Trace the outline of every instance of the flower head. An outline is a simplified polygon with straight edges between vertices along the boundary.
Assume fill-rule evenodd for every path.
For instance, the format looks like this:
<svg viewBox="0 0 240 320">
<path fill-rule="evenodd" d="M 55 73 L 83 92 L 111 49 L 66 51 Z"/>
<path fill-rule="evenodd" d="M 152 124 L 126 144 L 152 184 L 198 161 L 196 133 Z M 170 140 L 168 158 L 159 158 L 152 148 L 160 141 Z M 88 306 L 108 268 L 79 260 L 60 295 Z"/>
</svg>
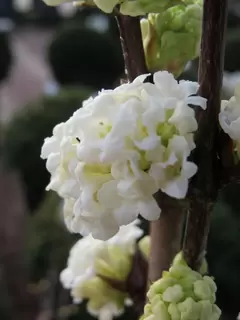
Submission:
<svg viewBox="0 0 240 320">
<path fill-rule="evenodd" d="M 239 141 L 240 139 L 240 85 L 238 85 L 235 90 L 234 96 L 230 98 L 230 100 L 229 101 L 225 100 L 222 101 L 221 106 L 221 110 L 219 114 L 219 120 L 221 127 L 225 133 L 226 133 L 230 136 L 232 140 Z"/>
<path fill-rule="evenodd" d="M 240 156 L 240 85 L 239 85 L 235 88 L 235 92 L 233 97 L 231 97 L 229 101 L 225 100 L 222 101 L 221 105 L 221 109 L 219 115 L 219 122 L 222 129 L 226 134 L 228 134 L 233 141 L 233 151 L 236 157 L 235 159 L 238 161 Z"/>
<path fill-rule="evenodd" d="M 177 76 L 181 74 L 187 62 L 196 58 L 199 54 L 200 40 L 201 36 L 202 14 L 203 11 L 202 4 L 198 4 L 196 0 L 195 2 L 187 5 L 179 4 L 168 8 L 164 11 L 158 14 L 149 14 L 147 19 L 142 19 L 141 22 L 142 35 L 146 60 L 148 67 L 151 72 L 155 72 L 157 70 L 167 70 Z"/>
<path fill-rule="evenodd" d="M 132 258 L 135 252 L 135 248 L 137 239 L 142 236 L 143 231 L 138 226 L 139 220 L 129 225 L 121 227 L 119 232 L 112 238 L 105 242 L 100 240 L 95 239 L 90 235 L 78 241 L 71 249 L 67 268 L 63 270 L 60 276 L 61 281 L 66 289 L 70 289 L 75 303 L 79 303 L 84 299 L 88 299 L 88 311 L 92 314 L 101 318 L 106 319 L 102 316 L 107 316 L 111 319 L 112 317 L 120 314 L 124 308 L 125 303 L 127 303 L 129 298 L 126 292 L 115 289 L 104 279 L 106 279 L 124 282 L 128 275 L 131 268 Z"/>
<path fill-rule="evenodd" d="M 176 320 L 219 320 L 221 313 L 220 309 L 216 306 L 215 301 L 216 285 L 212 278 L 207 276 L 202 276 L 201 274 L 194 271 L 190 268 L 178 257 L 174 262 L 172 266 L 168 272 L 164 272 L 161 279 L 152 284 L 147 295 L 149 300 L 148 304 L 145 306 L 144 313 L 141 319 L 143 320 L 147 319 Z"/>
<path fill-rule="evenodd" d="M 53 136 L 45 140 L 42 150 L 42 158 L 47 160 L 46 166 L 51 175 L 51 181 L 47 188 L 54 190 L 66 200 L 67 214 L 67 224 L 72 232 L 79 232 L 85 235 L 91 233 L 93 237 L 105 240 L 116 234 L 121 225 L 126 225 L 136 219 L 139 214 L 148 220 L 159 219 L 160 209 L 153 196 L 159 189 L 170 196 L 180 199 L 184 198 L 187 192 L 189 179 L 196 173 L 197 169 L 196 165 L 187 159 L 194 147 L 193 134 L 197 129 L 197 124 L 194 111 L 188 104 L 198 105 L 206 108 L 206 99 L 196 96 L 199 84 L 187 81 L 177 82 L 172 75 L 167 72 L 156 72 L 153 77 L 153 83 L 143 83 L 147 76 L 143 75 L 137 78 L 131 83 L 121 85 L 114 90 L 101 91 L 96 98 L 91 98 L 83 103 L 83 107 L 76 111 L 68 121 L 55 127 L 53 131 Z"/>
</svg>

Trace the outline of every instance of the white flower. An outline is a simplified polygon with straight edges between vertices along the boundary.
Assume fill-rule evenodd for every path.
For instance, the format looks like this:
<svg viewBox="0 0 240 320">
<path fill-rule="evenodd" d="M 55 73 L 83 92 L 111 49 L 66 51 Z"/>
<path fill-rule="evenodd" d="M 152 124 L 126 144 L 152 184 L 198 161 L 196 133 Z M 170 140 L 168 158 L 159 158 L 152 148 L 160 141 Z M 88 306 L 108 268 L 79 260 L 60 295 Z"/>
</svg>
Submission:
<svg viewBox="0 0 240 320">
<path fill-rule="evenodd" d="M 69 255 L 67 268 L 61 272 L 60 279 L 64 287 L 71 290 L 72 297 L 75 303 L 80 303 L 83 299 L 87 298 L 89 299 L 88 310 L 91 314 L 99 316 L 99 319 L 103 319 L 103 315 L 108 316 L 110 320 L 112 317 L 120 314 L 124 305 L 120 308 L 114 299 L 117 293 L 113 289 L 113 300 L 111 300 L 111 296 L 105 296 L 103 300 L 98 301 L 99 292 L 96 296 L 95 293 L 97 289 L 91 292 L 91 280 L 95 281 L 99 271 L 97 266 L 97 261 L 103 259 L 103 257 L 108 258 L 106 254 L 111 254 L 109 250 L 112 248 L 117 251 L 115 256 L 114 254 L 114 264 L 119 264 L 117 267 L 113 265 L 107 259 L 105 263 L 109 263 L 110 276 L 111 274 L 111 265 L 113 271 L 123 267 L 123 271 L 125 268 L 121 263 L 121 257 L 118 261 L 118 248 L 120 248 L 127 262 L 131 258 L 135 251 L 135 245 L 138 238 L 142 236 L 143 232 L 138 226 L 139 221 L 137 220 L 127 226 L 122 226 L 117 234 L 112 238 L 107 241 L 103 241 L 95 239 L 90 235 L 79 240 L 72 248 Z M 93 302 L 96 304 L 96 298 L 99 303 L 99 308 L 92 308 Z M 129 299 L 124 295 L 124 301 L 129 304 Z M 109 290 L 110 290 L 108 284 L 105 284 L 107 294 Z M 121 298 L 123 293 L 119 293 Z M 131 265 L 131 261 L 127 264 Z M 102 291 L 100 295 L 104 294 Z"/>
<path fill-rule="evenodd" d="M 239 312 L 237 319 L 238 320 L 240 320 L 240 314 Z"/>
<path fill-rule="evenodd" d="M 229 101 L 223 100 L 221 106 L 221 110 L 219 114 L 219 120 L 222 130 L 230 136 L 232 140 L 236 141 L 240 141 L 240 85 L 238 85 L 235 90 L 235 94 L 234 95 Z"/>
<path fill-rule="evenodd" d="M 76 111 L 66 123 L 58 125 L 53 131 L 53 136 L 45 140 L 42 151 L 42 158 L 47 159 L 47 168 L 51 175 L 51 181 L 47 188 L 57 191 L 59 195 L 65 198 L 67 203 L 71 203 L 72 213 L 68 215 L 67 224 L 70 230 L 84 234 L 92 233 L 93 237 L 105 240 L 116 234 L 120 226 L 129 224 L 137 218 L 139 214 L 149 221 L 159 219 L 160 209 L 153 196 L 159 189 L 173 197 L 180 199 L 186 196 L 189 180 L 197 171 L 196 165 L 186 160 L 195 146 L 192 134 L 198 129 L 194 111 L 188 104 L 196 105 L 206 108 L 206 99 L 196 96 L 198 84 L 187 81 L 177 82 L 169 72 L 156 72 L 154 76 L 154 83 L 143 83 L 147 75 L 143 75 L 137 78 L 131 83 L 121 85 L 114 90 L 103 90 L 95 99 L 91 98 L 84 102 L 82 108 Z"/>
</svg>

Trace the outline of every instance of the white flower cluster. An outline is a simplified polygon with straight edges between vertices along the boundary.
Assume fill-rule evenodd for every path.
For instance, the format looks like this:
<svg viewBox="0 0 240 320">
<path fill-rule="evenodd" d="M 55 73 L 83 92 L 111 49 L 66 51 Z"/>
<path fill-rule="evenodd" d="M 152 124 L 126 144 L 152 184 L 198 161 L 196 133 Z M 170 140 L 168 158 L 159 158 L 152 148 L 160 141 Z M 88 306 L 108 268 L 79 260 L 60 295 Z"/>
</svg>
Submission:
<svg viewBox="0 0 240 320">
<path fill-rule="evenodd" d="M 219 114 L 219 120 L 222 130 L 230 136 L 232 140 L 236 141 L 240 141 L 240 84 L 236 87 L 233 98 L 232 96 L 229 101 L 227 100 L 223 100 L 221 104 L 221 110 Z"/>
<path fill-rule="evenodd" d="M 41 157 L 47 160 L 46 166 L 51 175 L 51 181 L 46 190 L 54 190 L 65 199 L 65 215 L 68 228 L 72 231 L 85 235 L 92 233 L 94 238 L 105 240 L 111 237 L 118 232 L 120 226 L 129 224 L 137 218 L 138 214 L 150 221 L 159 219 L 160 209 L 153 196 L 159 190 L 174 198 L 180 199 L 186 196 L 189 180 L 197 171 L 196 165 L 188 161 L 188 157 L 195 146 L 192 134 L 198 129 L 194 111 L 188 104 L 200 106 L 206 109 L 206 99 L 196 96 L 199 84 L 188 81 L 177 82 L 172 75 L 165 71 L 155 73 L 153 77 L 153 83 L 144 82 L 148 75 L 143 75 L 137 78 L 131 83 L 121 85 L 114 90 L 101 91 L 96 98 L 91 98 L 83 103 L 83 107 L 76 111 L 69 120 L 56 126 L 53 131 L 53 136 L 45 139 L 42 149 Z"/>
<path fill-rule="evenodd" d="M 87 307 L 89 312 L 93 315 L 105 320 L 121 314 L 125 305 L 129 304 L 129 299 L 126 293 L 119 292 L 110 287 L 100 276 L 103 271 L 108 278 L 124 281 L 131 267 L 131 258 L 134 253 L 137 239 L 142 236 L 143 232 L 138 226 L 139 221 L 137 220 L 130 225 L 121 227 L 119 232 L 112 238 L 107 241 L 103 241 L 95 239 L 90 235 L 78 241 L 73 247 L 70 252 L 67 268 L 63 270 L 60 276 L 61 281 L 64 287 L 71 290 L 71 294 L 75 303 L 80 303 L 83 299 L 87 299 L 88 303 Z"/>
</svg>

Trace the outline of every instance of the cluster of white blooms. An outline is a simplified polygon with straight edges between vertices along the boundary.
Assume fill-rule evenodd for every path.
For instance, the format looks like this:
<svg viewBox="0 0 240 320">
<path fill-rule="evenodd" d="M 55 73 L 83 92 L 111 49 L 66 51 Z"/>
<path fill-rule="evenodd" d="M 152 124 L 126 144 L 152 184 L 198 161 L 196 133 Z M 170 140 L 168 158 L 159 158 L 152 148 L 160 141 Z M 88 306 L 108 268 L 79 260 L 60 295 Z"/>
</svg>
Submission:
<svg viewBox="0 0 240 320">
<path fill-rule="evenodd" d="M 188 104 L 200 106 L 205 109 L 207 100 L 196 95 L 199 85 L 189 81 L 182 81 L 178 83 L 170 73 L 164 71 L 153 74 L 153 83 L 144 82 L 148 75 L 139 76 L 131 83 L 124 84 L 113 90 L 101 91 L 97 97 L 88 99 L 73 115 L 67 122 L 59 124 L 54 128 L 52 137 L 46 138 L 42 150 L 41 158 L 47 159 L 46 167 L 51 174 L 51 181 L 46 190 L 54 190 L 65 199 L 65 215 L 67 224 L 70 230 L 85 235 L 92 233 L 94 238 L 105 240 L 111 237 L 118 232 L 120 226 L 129 224 L 137 218 L 138 214 L 150 221 L 159 219 L 160 209 L 154 198 L 154 194 L 159 190 L 175 198 L 180 199 L 186 196 L 189 180 L 197 171 L 196 165 L 188 161 L 188 157 L 195 146 L 192 134 L 197 130 L 197 123 L 194 110 Z"/>
<path fill-rule="evenodd" d="M 240 85 L 238 85 L 235 90 L 233 98 L 232 96 L 229 101 L 225 100 L 222 101 L 221 106 L 221 110 L 219 114 L 219 120 L 221 127 L 225 133 L 226 133 L 230 136 L 232 140 L 236 141 L 240 141 Z"/>
<path fill-rule="evenodd" d="M 71 290 L 71 294 L 75 303 L 80 303 L 83 299 L 87 299 L 88 303 L 87 307 L 89 312 L 93 315 L 105 320 L 121 314 L 125 305 L 129 303 L 129 298 L 127 293 L 119 291 L 111 287 L 102 277 L 108 278 L 112 280 L 125 281 L 131 269 L 132 257 L 135 251 L 137 239 L 142 236 L 143 232 L 138 226 L 139 221 L 136 221 L 126 226 L 121 227 L 119 232 L 112 238 L 107 241 L 103 241 L 95 239 L 90 235 L 78 241 L 73 247 L 70 252 L 67 268 L 63 270 L 60 276 L 61 281 L 64 287 Z"/>
</svg>

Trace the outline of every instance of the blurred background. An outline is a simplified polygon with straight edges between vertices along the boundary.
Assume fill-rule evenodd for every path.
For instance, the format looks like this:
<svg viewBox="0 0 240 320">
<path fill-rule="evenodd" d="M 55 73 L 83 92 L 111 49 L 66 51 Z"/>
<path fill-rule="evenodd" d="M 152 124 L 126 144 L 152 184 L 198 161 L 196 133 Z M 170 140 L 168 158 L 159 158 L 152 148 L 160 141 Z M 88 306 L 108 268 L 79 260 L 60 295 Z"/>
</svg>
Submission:
<svg viewBox="0 0 240 320">
<path fill-rule="evenodd" d="M 124 72 L 124 68 L 117 27 L 113 17 L 105 15 L 94 9 L 74 9 L 70 3 L 56 8 L 47 7 L 41 0 L 0 0 L 0 298 L 0 320 L 30 320 L 91 319 L 83 306 L 73 306 L 68 292 L 64 290 L 59 282 L 59 273 L 65 266 L 70 248 L 79 237 L 66 231 L 61 216 L 61 201 L 55 194 L 44 191 L 49 179 L 44 163 L 40 158 L 40 151 L 44 138 L 51 135 L 52 129 L 57 123 L 67 120 L 72 113 L 81 106 L 82 101 L 102 88 L 112 88 L 117 85 Z M 218 303 L 223 311 L 223 319 L 230 320 L 235 319 L 239 311 L 240 287 L 240 186 L 234 185 L 222 191 L 212 216 L 212 224 L 207 255 L 211 274 L 215 277 L 218 285 Z M 235 85 L 240 81 L 240 0 L 230 1 L 223 88 L 223 98 L 229 98 L 233 93 Z M 197 80 L 197 61 L 190 62 L 181 78 L 192 80 Z M 121 319 L 132 319 L 130 309 Z"/>
</svg>

